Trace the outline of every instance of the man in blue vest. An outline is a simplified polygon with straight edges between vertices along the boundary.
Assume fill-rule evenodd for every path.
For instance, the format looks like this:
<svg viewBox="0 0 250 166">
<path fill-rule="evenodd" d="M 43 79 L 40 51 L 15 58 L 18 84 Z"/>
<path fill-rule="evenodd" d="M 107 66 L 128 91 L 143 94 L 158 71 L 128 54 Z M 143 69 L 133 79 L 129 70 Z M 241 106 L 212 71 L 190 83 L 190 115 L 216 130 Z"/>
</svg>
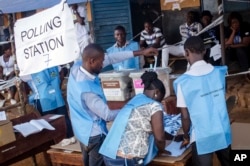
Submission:
<svg viewBox="0 0 250 166">
<path fill-rule="evenodd" d="M 82 56 L 82 62 L 75 62 L 71 69 L 69 78 L 67 86 L 67 101 L 68 101 L 73 129 L 75 136 L 80 142 L 84 163 L 85 166 L 100 166 L 104 165 L 103 159 L 102 155 L 98 153 L 100 147 L 107 133 L 106 121 L 112 121 L 116 116 L 119 110 L 111 111 L 108 106 L 102 89 L 98 75 L 104 66 L 119 62 L 137 56 L 141 55 L 150 56 L 157 54 L 157 49 L 151 48 L 139 51 L 126 51 L 118 53 L 110 54 L 104 54 L 104 50 L 97 44 L 89 44 L 84 50 Z"/>
<path fill-rule="evenodd" d="M 205 51 L 203 40 L 199 37 L 195 36 L 187 39 L 184 45 L 185 52 L 185 56 L 190 65 L 190 69 L 174 81 L 174 88 L 177 95 L 177 107 L 181 108 L 182 124 L 184 135 L 184 140 L 181 147 L 183 147 L 191 143 L 192 147 L 193 166 L 211 166 L 213 153 L 215 152 L 222 166 L 229 166 L 229 155 L 231 140 L 231 136 L 230 123 L 227 110 L 225 96 L 225 77 L 227 70 L 227 66 L 221 66 L 215 67 L 205 62 L 203 58 Z"/>
<path fill-rule="evenodd" d="M 114 53 L 124 51 L 132 51 L 139 50 L 139 45 L 137 42 L 133 41 L 127 41 L 126 38 L 126 31 L 124 27 L 119 25 L 119 26 L 116 27 L 114 31 L 114 38 L 116 39 L 116 43 L 112 46 L 107 49 L 106 52 L 109 53 Z M 114 70 L 131 69 L 131 68 L 135 69 L 139 69 L 140 68 L 139 61 L 139 57 L 134 57 L 127 60 L 112 65 Z"/>
</svg>

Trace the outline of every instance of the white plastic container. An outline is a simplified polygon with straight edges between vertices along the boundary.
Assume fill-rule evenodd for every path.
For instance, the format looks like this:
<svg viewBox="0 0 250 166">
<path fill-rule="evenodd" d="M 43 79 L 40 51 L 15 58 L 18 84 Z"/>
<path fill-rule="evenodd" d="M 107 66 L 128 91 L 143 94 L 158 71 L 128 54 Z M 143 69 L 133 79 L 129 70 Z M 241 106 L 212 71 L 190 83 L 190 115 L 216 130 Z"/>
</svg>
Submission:
<svg viewBox="0 0 250 166">
<path fill-rule="evenodd" d="M 133 92 L 132 91 L 132 80 L 129 76 L 130 70 L 124 70 L 120 71 L 109 71 L 101 73 L 99 75 L 104 93 L 105 97 L 106 97 L 107 101 L 125 101 L 129 99 L 134 96 Z"/>
<path fill-rule="evenodd" d="M 178 77 L 182 75 L 183 74 L 171 74 L 169 75 L 169 79 L 170 87 L 169 85 L 170 89 L 170 95 L 176 95 L 174 90 L 173 85 L 174 80 L 178 78 Z"/>
<path fill-rule="evenodd" d="M 135 93 L 136 94 L 143 93 L 144 87 L 144 85 L 140 83 L 142 83 L 141 76 L 144 72 L 150 70 L 154 70 L 149 68 L 145 69 L 137 70 L 130 72 L 129 77 L 131 77 L 133 81 L 133 86 Z M 158 74 L 158 78 L 162 81 L 165 87 L 166 91 L 165 97 L 168 97 L 170 95 L 169 80 L 169 74 L 171 71 L 171 69 L 169 68 L 156 68 L 156 73 Z"/>
</svg>

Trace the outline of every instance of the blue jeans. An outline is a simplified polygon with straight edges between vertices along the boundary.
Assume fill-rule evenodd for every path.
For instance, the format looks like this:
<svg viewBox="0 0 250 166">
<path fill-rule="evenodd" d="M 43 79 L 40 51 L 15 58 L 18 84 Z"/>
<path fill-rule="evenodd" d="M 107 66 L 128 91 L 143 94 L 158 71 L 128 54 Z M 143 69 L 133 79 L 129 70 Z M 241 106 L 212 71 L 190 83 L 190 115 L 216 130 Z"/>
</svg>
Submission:
<svg viewBox="0 0 250 166">
<path fill-rule="evenodd" d="M 126 159 L 118 156 L 117 155 L 116 159 L 112 159 L 108 157 L 104 156 L 103 155 L 104 161 L 106 166 L 143 166 L 143 159 L 141 158 Z"/>
<path fill-rule="evenodd" d="M 103 134 L 101 135 L 94 136 L 89 138 L 89 145 L 87 146 L 83 145 L 85 144 L 80 143 L 81 149 L 82 150 L 84 166 L 105 166 L 104 164 L 103 157 L 100 153 L 99 155 L 99 150 L 105 138 L 105 135 Z"/>
</svg>

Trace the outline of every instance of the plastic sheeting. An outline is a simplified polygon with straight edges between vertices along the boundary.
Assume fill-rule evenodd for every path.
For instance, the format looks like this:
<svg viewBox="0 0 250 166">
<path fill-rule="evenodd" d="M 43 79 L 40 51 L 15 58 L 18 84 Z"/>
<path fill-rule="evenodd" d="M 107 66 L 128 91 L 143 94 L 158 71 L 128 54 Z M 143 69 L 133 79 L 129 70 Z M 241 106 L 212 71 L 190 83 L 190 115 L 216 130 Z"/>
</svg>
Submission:
<svg viewBox="0 0 250 166">
<path fill-rule="evenodd" d="M 52 7 L 60 2 L 60 0 L 0 0 L 0 12 L 3 13 L 12 13 L 28 11 L 39 9 Z M 91 1 L 93 0 L 67 0 L 66 2 L 69 4 L 80 3 Z"/>
</svg>

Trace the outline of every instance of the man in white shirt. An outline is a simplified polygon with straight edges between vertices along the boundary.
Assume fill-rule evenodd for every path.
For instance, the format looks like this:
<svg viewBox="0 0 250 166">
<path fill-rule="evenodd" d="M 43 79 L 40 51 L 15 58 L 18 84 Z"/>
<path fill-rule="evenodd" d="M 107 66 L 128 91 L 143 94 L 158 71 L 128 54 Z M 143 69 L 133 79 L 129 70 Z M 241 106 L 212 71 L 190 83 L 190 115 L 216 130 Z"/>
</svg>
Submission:
<svg viewBox="0 0 250 166">
<path fill-rule="evenodd" d="M 187 39 L 184 45 L 185 52 L 185 56 L 190 65 L 190 69 L 174 81 L 174 88 L 177 95 L 177 107 L 181 109 L 182 126 L 184 134 L 184 140 L 181 147 L 191 144 L 192 150 L 193 166 L 208 166 L 212 165 L 212 161 L 213 153 L 216 153 L 221 165 L 228 166 L 230 165 L 229 155 L 231 142 L 231 134 L 230 123 L 226 105 L 225 92 L 225 76 L 227 72 L 227 66 L 217 66 L 215 67 L 205 62 L 203 58 L 205 51 L 203 40 L 199 37 L 195 36 Z"/>
</svg>

